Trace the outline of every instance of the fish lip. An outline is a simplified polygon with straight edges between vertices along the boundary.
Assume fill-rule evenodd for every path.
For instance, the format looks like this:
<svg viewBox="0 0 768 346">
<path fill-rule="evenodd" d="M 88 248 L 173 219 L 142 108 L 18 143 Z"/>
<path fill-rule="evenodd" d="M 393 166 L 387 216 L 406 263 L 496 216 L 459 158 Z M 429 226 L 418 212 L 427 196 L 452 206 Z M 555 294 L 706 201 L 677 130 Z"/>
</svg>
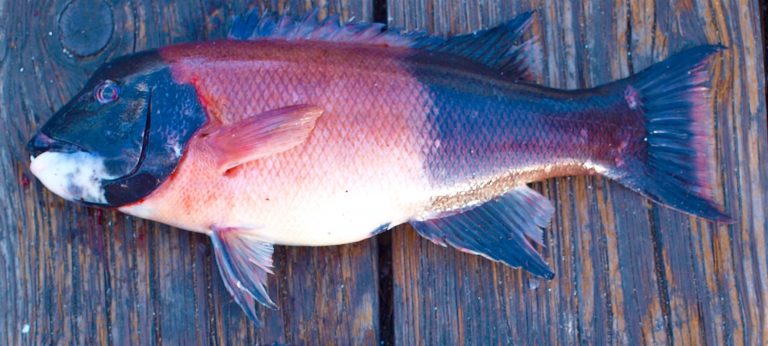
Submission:
<svg viewBox="0 0 768 346">
<path fill-rule="evenodd" d="M 33 159 L 46 152 L 56 152 L 65 153 L 84 152 L 89 153 L 89 151 L 82 147 L 74 143 L 54 138 L 41 131 L 39 131 L 36 135 L 31 138 L 27 145 L 27 149 L 30 153 Z"/>
<path fill-rule="evenodd" d="M 112 207 L 107 203 L 91 202 L 87 201 L 80 199 L 82 200 L 78 200 L 77 203 L 87 206 L 92 207 L 104 208 L 108 208 Z"/>
</svg>

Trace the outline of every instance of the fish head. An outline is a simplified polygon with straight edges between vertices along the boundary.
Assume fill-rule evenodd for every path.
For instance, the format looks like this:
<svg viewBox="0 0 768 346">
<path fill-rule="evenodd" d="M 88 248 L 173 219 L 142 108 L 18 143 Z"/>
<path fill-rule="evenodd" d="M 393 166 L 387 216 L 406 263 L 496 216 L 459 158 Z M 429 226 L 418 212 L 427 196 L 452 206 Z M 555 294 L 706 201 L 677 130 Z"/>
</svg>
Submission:
<svg viewBox="0 0 768 346">
<path fill-rule="evenodd" d="M 101 66 L 77 95 L 52 116 L 30 140 L 28 146 L 31 156 L 30 170 L 48 189 L 67 200 L 103 207 L 118 207 L 141 200 L 157 188 L 175 169 L 190 135 L 202 126 L 205 117 L 192 86 L 176 84 L 169 67 L 155 50 L 118 58 Z M 172 129 L 175 124 L 181 129 Z"/>
</svg>

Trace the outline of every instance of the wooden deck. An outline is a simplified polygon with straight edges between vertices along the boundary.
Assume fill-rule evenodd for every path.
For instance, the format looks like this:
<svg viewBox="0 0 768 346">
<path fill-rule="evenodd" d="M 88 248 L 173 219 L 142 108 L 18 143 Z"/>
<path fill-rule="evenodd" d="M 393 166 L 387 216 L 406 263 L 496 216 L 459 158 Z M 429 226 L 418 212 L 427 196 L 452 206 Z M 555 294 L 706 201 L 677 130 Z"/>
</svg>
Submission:
<svg viewBox="0 0 768 346">
<path fill-rule="evenodd" d="M 162 1 L 36 0 L 0 2 L 0 176 L 0 292 L 0 345 L 35 344 L 399 344 L 403 345 L 502 344 L 732 344 L 763 345 L 768 343 L 768 153 L 764 58 L 765 19 L 758 0 L 375 0 L 260 1 L 258 5 L 299 14 L 316 5 L 323 15 L 334 13 L 366 20 L 388 21 L 391 26 L 443 33 L 460 33 L 491 26 L 524 11 L 539 9 L 533 31 L 543 45 L 537 69 L 541 84 L 569 88 L 593 86 L 631 74 L 689 45 L 720 42 L 730 48 L 712 67 L 717 134 L 717 197 L 739 221 L 734 225 L 715 225 L 653 204 L 613 182 L 597 177 L 561 178 L 535 185 L 554 201 L 558 213 L 546 234 L 545 257 L 558 275 L 549 283 L 480 258 L 430 244 L 406 225 L 361 243 L 327 248 L 277 248 L 275 273 L 268 288 L 281 310 L 259 310 L 266 327 L 256 330 L 226 291 L 216 269 L 209 238 L 116 213 L 77 206 L 50 194 L 30 174 L 24 144 L 52 113 L 78 91 L 93 70 L 108 58 L 167 44 L 224 37 L 228 18 L 247 9 L 247 1 Z"/>
</svg>

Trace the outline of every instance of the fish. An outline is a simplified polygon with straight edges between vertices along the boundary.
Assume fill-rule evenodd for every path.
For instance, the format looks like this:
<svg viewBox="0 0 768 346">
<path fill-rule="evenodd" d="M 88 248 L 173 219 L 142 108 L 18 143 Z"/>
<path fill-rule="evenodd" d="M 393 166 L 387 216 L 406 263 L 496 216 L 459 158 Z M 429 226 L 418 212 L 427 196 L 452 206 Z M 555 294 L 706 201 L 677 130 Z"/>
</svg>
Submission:
<svg viewBox="0 0 768 346">
<path fill-rule="evenodd" d="M 524 38 L 536 14 L 530 11 L 490 29 L 447 38 L 385 29 L 383 24 L 318 20 L 316 11 L 300 19 L 253 11 L 236 18 L 226 39 L 173 45 L 116 58 L 97 69 L 82 90 L 52 116 L 29 141 L 30 171 L 46 188 L 67 200 L 99 208 L 107 208 L 210 236 L 218 268 L 227 290 L 256 325 L 256 303 L 276 309 L 266 290 L 274 245 L 326 246 L 357 242 L 407 222 L 430 241 L 530 272 L 537 277 L 552 279 L 555 274 L 537 250 L 555 211 L 551 201 L 526 184 L 553 177 L 600 174 L 662 205 L 715 222 L 733 222 L 730 216 L 712 199 L 712 117 L 708 65 L 725 47 L 715 44 L 690 47 L 626 78 L 588 89 L 566 90 L 535 84 L 530 62 L 535 40 Z"/>
</svg>

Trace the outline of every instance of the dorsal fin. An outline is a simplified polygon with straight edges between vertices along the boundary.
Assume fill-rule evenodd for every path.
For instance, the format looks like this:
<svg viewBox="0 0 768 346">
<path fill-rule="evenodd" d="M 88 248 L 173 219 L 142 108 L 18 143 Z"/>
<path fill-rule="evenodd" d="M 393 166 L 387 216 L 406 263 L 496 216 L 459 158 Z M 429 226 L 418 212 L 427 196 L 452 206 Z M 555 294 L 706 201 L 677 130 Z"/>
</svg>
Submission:
<svg viewBox="0 0 768 346">
<path fill-rule="evenodd" d="M 228 39 L 243 40 L 276 39 L 293 40 L 307 40 L 341 42 L 355 42 L 379 45 L 406 47 L 412 47 L 413 38 L 409 35 L 403 35 L 396 31 L 384 30 L 385 25 L 380 23 L 366 23 L 352 22 L 341 24 L 337 15 L 330 16 L 322 21 L 318 21 L 318 13 L 316 9 L 310 12 L 302 18 L 296 18 L 286 15 L 278 16 L 273 13 L 265 13 L 261 16 L 257 8 L 242 16 L 236 17 L 228 34 Z"/>
<path fill-rule="evenodd" d="M 259 14 L 259 10 L 255 9 L 242 16 L 236 17 L 228 35 L 228 39 L 241 40 L 275 39 L 292 40 L 307 40 L 341 42 L 350 42 L 401 47 L 408 47 L 459 55 L 481 63 L 492 68 L 497 69 L 508 78 L 518 80 L 532 80 L 532 75 L 526 63 L 526 54 L 535 43 L 535 39 L 530 39 L 521 43 L 521 38 L 533 21 L 533 11 L 521 14 L 513 19 L 493 28 L 448 38 L 433 36 L 420 32 L 401 33 L 397 30 L 385 30 L 385 25 L 380 23 L 366 23 L 356 22 L 340 23 L 338 16 L 330 16 L 322 21 L 318 21 L 318 11 L 314 10 L 300 19 L 285 15 L 280 17 L 272 13 Z"/>
<path fill-rule="evenodd" d="M 532 24 L 534 11 L 521 14 L 510 20 L 493 28 L 443 39 L 426 36 L 415 39 L 412 47 L 444 52 L 463 56 L 499 70 L 511 78 L 523 80 L 532 80 L 533 76 L 526 61 L 526 55 L 536 43 L 536 39 L 534 38 L 521 42 L 522 37 Z"/>
</svg>

